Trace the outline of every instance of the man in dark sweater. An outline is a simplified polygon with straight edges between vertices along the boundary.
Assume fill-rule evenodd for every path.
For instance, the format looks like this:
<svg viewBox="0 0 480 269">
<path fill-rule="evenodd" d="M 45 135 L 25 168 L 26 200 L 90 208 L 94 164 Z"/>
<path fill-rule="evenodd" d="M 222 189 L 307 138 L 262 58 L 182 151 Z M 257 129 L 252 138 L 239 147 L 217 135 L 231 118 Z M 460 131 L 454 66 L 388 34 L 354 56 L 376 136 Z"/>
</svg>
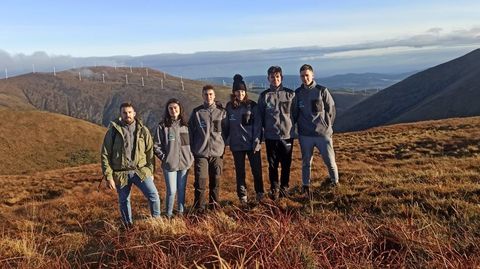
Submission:
<svg viewBox="0 0 480 269">
<path fill-rule="evenodd" d="M 282 81 L 283 77 L 281 67 L 277 66 L 271 66 L 267 71 L 270 88 L 262 92 L 259 97 L 258 104 L 259 113 L 262 120 L 262 126 L 263 128 L 269 166 L 269 176 L 271 187 L 271 198 L 275 201 L 279 196 L 284 197 L 288 196 L 288 192 L 294 133 L 294 124 L 295 112 L 294 108 L 295 100 L 295 92 L 282 86 Z M 281 174 L 279 183 L 278 172 L 279 164 L 281 164 Z"/>
<path fill-rule="evenodd" d="M 203 104 L 195 108 L 189 118 L 189 130 L 191 150 L 194 156 L 194 167 L 195 180 L 194 184 L 195 190 L 194 207 L 201 211 L 205 210 L 206 203 L 205 194 L 207 178 L 209 179 L 209 202 L 212 208 L 219 203 L 219 187 L 223 166 L 223 157 L 225 145 L 224 140 L 224 133 L 226 116 L 226 112 L 221 105 L 215 102 L 215 92 L 213 86 L 207 85 L 202 89 Z"/>
<path fill-rule="evenodd" d="M 314 148 L 318 149 L 328 170 L 329 174 L 330 184 L 333 186 L 337 185 L 339 181 L 338 171 L 336 163 L 332 137 L 333 131 L 333 124 L 335 117 L 335 104 L 333 99 L 327 88 L 317 84 L 314 79 L 313 67 L 305 63 L 300 69 L 300 77 L 303 83 L 296 91 L 297 104 L 296 107 L 298 117 L 297 124 L 302 155 L 302 181 L 303 185 L 302 190 L 305 194 L 310 194 L 310 172 Z"/>
</svg>

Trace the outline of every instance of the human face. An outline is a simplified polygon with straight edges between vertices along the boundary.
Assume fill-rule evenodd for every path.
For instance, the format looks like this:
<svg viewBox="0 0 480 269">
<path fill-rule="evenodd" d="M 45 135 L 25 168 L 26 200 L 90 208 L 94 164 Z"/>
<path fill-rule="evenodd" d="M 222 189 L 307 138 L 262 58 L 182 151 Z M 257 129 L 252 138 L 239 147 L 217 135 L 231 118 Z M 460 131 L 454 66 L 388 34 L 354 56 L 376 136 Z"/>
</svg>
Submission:
<svg viewBox="0 0 480 269">
<path fill-rule="evenodd" d="M 168 111 L 171 118 L 177 119 L 180 114 L 180 106 L 178 104 L 174 103 L 170 103 L 168 106 Z"/>
<path fill-rule="evenodd" d="M 268 75 L 268 79 L 270 83 L 273 87 L 278 87 L 280 86 L 282 82 L 282 78 L 280 74 L 280 73 L 276 72 L 278 73 L 272 73 Z"/>
<path fill-rule="evenodd" d="M 133 108 L 134 107 L 122 107 L 121 111 L 121 115 L 122 121 L 123 121 L 128 124 L 129 124 L 133 123 L 136 115 L 136 113 Z"/>
<path fill-rule="evenodd" d="M 234 92 L 235 98 L 240 101 L 243 101 L 244 97 L 245 99 L 246 92 L 243 90 L 237 90 L 235 91 Z"/>
<path fill-rule="evenodd" d="M 204 91 L 203 90 L 202 96 L 205 103 L 206 104 L 210 106 L 210 105 L 214 104 L 215 100 L 215 93 L 213 89 L 209 89 Z"/>
<path fill-rule="evenodd" d="M 314 73 L 310 70 L 304 70 L 300 72 L 300 77 L 304 85 L 306 86 L 310 85 L 313 81 L 314 77 Z"/>
</svg>

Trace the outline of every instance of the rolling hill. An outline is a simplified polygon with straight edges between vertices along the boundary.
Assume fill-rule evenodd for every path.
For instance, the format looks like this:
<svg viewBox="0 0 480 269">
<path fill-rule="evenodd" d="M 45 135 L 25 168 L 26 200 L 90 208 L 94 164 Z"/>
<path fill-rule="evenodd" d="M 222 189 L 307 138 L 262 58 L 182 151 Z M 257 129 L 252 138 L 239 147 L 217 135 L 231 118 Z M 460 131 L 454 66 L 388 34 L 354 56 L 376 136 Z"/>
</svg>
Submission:
<svg viewBox="0 0 480 269">
<path fill-rule="evenodd" d="M 113 119 L 119 116 L 118 108 L 121 103 L 127 101 L 132 101 L 138 114 L 152 130 L 163 115 L 165 102 L 174 96 L 183 103 L 187 117 L 194 107 L 202 103 L 201 92 L 204 82 L 178 78 L 156 70 L 141 68 L 86 67 L 78 69 L 74 69 L 56 73 L 32 73 L 15 77 L 0 81 L 0 106 L 16 109 L 21 108 L 34 108 L 62 114 L 85 120 L 105 126 Z M 229 100 L 230 88 L 218 86 L 216 91 L 218 100 L 225 104 Z"/>
<path fill-rule="evenodd" d="M 463 117 L 480 115 L 480 68 L 480 48 L 461 57 L 418 73 L 374 95 L 353 107 L 338 117 L 335 128 L 338 131 L 351 131 L 365 129 L 376 126 L 407 122 L 455 117 Z"/>
<path fill-rule="evenodd" d="M 0 121 L 0 143 L 0 174 L 22 174 L 98 162 L 100 149 L 106 129 L 96 124 L 62 115 L 38 110 L 15 110 L 0 108 L 4 120 Z"/>
<path fill-rule="evenodd" d="M 98 164 L 47 171 L 30 175 L 0 176 L 0 268 L 69 268 L 73 267 L 168 268 L 198 267 L 217 268 L 478 268 L 480 264 L 480 171 L 478 165 L 480 158 L 480 117 L 471 117 L 393 125 L 355 132 L 334 135 L 336 154 L 340 175 L 340 185 L 332 189 L 322 183 L 327 175 L 320 156 L 315 152 L 312 171 L 312 200 L 308 201 L 300 192 L 301 182 L 301 158 L 299 145 L 295 142 L 291 172 L 290 197 L 276 202 L 267 199 L 261 204 L 250 203 L 245 208 L 240 205 L 237 198 L 232 153 L 226 151 L 220 190 L 221 209 L 201 214 L 191 211 L 193 202 L 193 175 L 189 174 L 186 202 L 186 215 L 169 220 L 165 218 L 149 219 L 148 205 L 136 187 L 132 193 L 132 209 L 135 220 L 135 227 L 127 232 L 122 228 L 117 209 L 117 194 L 103 189 L 96 191 L 101 172 Z M 156 170 L 155 183 L 161 195 L 163 214 L 165 186 L 161 169 Z M 247 184 L 250 197 L 255 197 L 251 173 L 247 171 Z M 264 186 L 268 189 L 267 162 L 263 157 Z"/>
</svg>

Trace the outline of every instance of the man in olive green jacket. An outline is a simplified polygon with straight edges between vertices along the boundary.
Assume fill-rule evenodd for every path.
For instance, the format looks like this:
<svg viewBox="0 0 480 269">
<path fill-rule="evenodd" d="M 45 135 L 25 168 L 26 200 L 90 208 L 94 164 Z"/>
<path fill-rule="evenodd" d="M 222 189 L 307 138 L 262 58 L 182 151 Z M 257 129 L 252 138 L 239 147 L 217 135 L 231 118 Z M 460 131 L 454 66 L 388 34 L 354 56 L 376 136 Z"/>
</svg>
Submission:
<svg viewBox="0 0 480 269">
<path fill-rule="evenodd" d="M 107 188 L 112 189 L 117 191 L 119 199 L 119 205 L 123 223 L 129 228 L 133 223 L 130 202 L 130 195 L 132 184 L 137 186 L 148 200 L 151 214 L 154 218 L 160 216 L 160 199 L 157 190 L 153 181 L 154 161 L 153 141 L 150 133 L 148 129 L 140 120 L 135 118 L 136 113 L 131 103 L 123 103 L 120 107 L 121 116 L 120 120 L 112 121 L 104 138 L 101 155 L 102 169 L 103 175 L 105 176 Z"/>
</svg>

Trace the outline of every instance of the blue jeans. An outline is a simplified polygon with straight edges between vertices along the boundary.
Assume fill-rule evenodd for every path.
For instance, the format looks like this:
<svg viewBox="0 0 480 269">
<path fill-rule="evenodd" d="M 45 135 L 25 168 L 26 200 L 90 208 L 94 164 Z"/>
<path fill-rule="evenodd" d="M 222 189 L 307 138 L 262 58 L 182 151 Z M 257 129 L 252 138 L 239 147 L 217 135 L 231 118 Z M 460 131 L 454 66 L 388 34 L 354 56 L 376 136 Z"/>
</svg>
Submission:
<svg viewBox="0 0 480 269">
<path fill-rule="evenodd" d="M 160 217 L 160 199 L 155 185 L 153 181 L 153 176 L 145 178 L 146 179 L 142 181 L 136 173 L 134 176 L 128 178 L 128 183 L 122 188 L 117 185 L 117 190 L 119 201 L 119 206 L 122 219 L 125 225 L 129 225 L 133 224 L 131 208 L 130 199 L 131 189 L 133 183 L 140 189 L 143 194 L 148 200 L 150 211 L 152 217 Z"/>
<path fill-rule="evenodd" d="M 163 169 L 166 185 L 166 196 L 165 200 L 166 202 L 166 206 L 167 216 L 171 217 L 173 214 L 174 201 L 176 192 L 178 191 L 177 204 L 178 202 L 178 212 L 183 214 L 185 203 L 185 197 L 186 189 L 187 175 L 188 169 L 176 171 L 168 171 Z"/>
</svg>

